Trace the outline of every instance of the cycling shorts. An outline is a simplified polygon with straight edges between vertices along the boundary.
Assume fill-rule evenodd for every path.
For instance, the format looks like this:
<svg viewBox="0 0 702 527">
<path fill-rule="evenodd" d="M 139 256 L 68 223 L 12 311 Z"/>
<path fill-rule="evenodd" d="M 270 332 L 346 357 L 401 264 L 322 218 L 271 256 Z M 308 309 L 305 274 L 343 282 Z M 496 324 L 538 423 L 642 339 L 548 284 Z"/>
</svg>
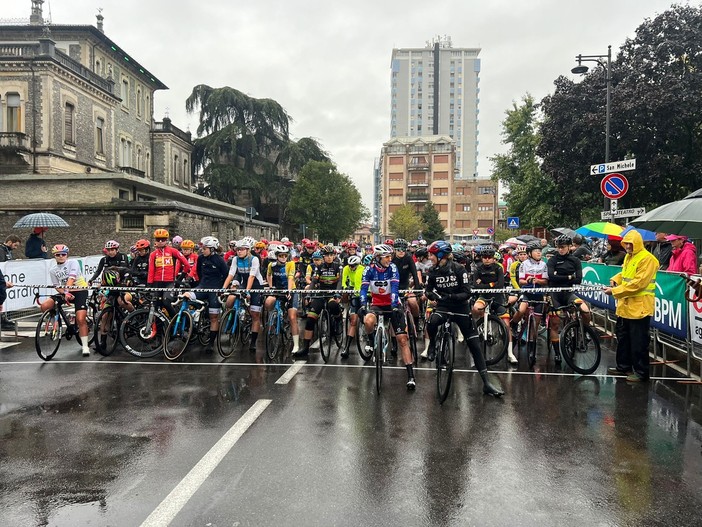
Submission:
<svg viewBox="0 0 702 527">
<path fill-rule="evenodd" d="M 561 292 L 551 293 L 550 298 L 552 307 L 555 309 L 569 305 L 575 303 L 579 304 L 583 302 L 574 292 L 564 291 Z"/>
<path fill-rule="evenodd" d="M 208 305 L 208 313 L 213 315 L 221 313 L 221 306 L 219 300 L 218 293 L 214 292 L 201 292 L 196 289 L 194 291 L 197 299 L 201 301 L 206 301 Z"/>
<path fill-rule="evenodd" d="M 376 316 L 381 313 L 386 316 L 389 315 L 392 328 L 395 335 L 402 335 L 406 334 L 406 322 L 404 312 L 400 309 L 394 309 L 390 306 L 371 306 L 369 312 L 375 314 Z"/>
</svg>

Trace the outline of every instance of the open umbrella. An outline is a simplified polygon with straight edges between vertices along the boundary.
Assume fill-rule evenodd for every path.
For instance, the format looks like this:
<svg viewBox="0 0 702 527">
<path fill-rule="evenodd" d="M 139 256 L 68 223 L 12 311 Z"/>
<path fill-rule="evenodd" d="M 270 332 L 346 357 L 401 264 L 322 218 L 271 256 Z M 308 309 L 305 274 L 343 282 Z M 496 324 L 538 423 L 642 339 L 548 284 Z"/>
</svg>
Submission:
<svg viewBox="0 0 702 527">
<path fill-rule="evenodd" d="M 698 189 L 681 200 L 665 204 L 631 221 L 632 226 L 656 232 L 684 235 L 696 239 L 702 238 L 702 189 Z"/>
<path fill-rule="evenodd" d="M 536 237 L 532 235 L 526 234 L 522 234 L 524 235 L 519 235 L 515 237 L 523 243 L 528 243 L 532 241 L 539 241 L 539 238 Z"/>
<path fill-rule="evenodd" d="M 636 231 L 640 233 L 644 242 L 656 241 L 656 233 L 648 230 L 633 227 L 633 226 L 629 225 L 621 234 L 622 239 L 627 233 L 632 231 Z"/>
<path fill-rule="evenodd" d="M 566 235 L 571 237 L 571 238 L 576 234 L 575 230 L 572 229 L 567 227 L 560 227 L 556 228 L 550 229 L 551 233 L 557 236 L 560 235 Z"/>
<path fill-rule="evenodd" d="M 504 242 L 507 244 L 515 246 L 520 245 L 524 245 L 524 242 L 519 239 L 515 237 L 512 237 L 508 239 Z"/>
<path fill-rule="evenodd" d="M 29 214 L 21 218 L 14 224 L 14 228 L 24 228 L 45 227 L 49 228 L 64 227 L 69 227 L 68 223 L 60 217 L 54 214 L 43 212 L 39 213 L 35 213 Z"/>
<path fill-rule="evenodd" d="M 607 222 L 593 222 L 577 228 L 575 232 L 584 236 L 591 237 L 606 238 L 610 236 L 619 237 L 624 229 L 622 226 Z"/>
</svg>

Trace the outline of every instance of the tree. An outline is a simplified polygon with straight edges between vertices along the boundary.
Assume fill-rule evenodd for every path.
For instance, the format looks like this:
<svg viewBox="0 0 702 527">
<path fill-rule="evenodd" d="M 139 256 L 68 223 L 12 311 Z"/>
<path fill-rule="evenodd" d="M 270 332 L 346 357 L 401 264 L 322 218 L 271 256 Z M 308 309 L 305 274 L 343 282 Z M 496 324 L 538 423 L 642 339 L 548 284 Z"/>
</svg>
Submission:
<svg viewBox="0 0 702 527">
<path fill-rule="evenodd" d="M 388 225 L 392 233 L 397 237 L 410 240 L 418 238 L 419 233 L 426 228 L 420 217 L 418 216 L 414 207 L 410 205 L 403 205 L 394 212 L 389 220 Z"/>
<path fill-rule="evenodd" d="M 553 183 L 541 170 L 539 161 L 536 155 L 536 150 L 540 140 L 538 132 L 538 106 L 531 95 L 527 94 L 522 99 L 522 104 L 513 103 L 512 109 L 507 111 L 502 126 L 503 143 L 509 145 L 507 154 L 498 154 L 491 159 L 493 166 L 492 178 L 505 184 L 509 189 L 505 197 L 508 204 L 509 216 L 518 216 L 522 225 L 527 228 L 554 224 L 557 217 L 552 210 L 557 199 L 553 192 Z"/>
<path fill-rule="evenodd" d="M 429 242 L 437 240 L 441 240 L 445 238 L 445 233 L 444 228 L 439 218 L 439 214 L 431 201 L 428 201 L 425 206 L 421 214 L 421 220 L 424 225 L 422 233 L 423 238 Z"/>
<path fill-rule="evenodd" d="M 360 193 L 348 176 L 338 172 L 334 164 L 330 162 L 310 161 L 300 170 L 298 179 L 293 189 L 289 207 L 289 215 L 295 223 L 306 224 L 308 228 L 317 232 L 319 239 L 327 241 L 338 241 L 352 234 L 369 214 L 362 204 Z"/>
</svg>

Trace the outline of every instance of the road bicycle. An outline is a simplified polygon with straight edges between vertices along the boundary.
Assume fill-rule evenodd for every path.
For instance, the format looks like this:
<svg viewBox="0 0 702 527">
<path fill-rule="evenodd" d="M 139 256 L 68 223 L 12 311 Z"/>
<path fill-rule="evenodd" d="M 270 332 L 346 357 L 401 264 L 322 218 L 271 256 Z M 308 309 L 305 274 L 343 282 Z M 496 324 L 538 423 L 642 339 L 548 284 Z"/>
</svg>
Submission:
<svg viewBox="0 0 702 527">
<path fill-rule="evenodd" d="M 435 357 L 437 389 L 437 396 L 440 404 L 443 404 L 447 398 L 451 388 L 455 357 L 456 336 L 450 316 L 450 312 L 433 311 L 446 317 L 442 324 L 438 328 L 435 340 L 436 359 Z"/>
<path fill-rule="evenodd" d="M 64 306 L 68 304 L 63 294 L 55 294 L 49 296 L 54 302 L 54 307 L 43 313 L 36 327 L 35 334 L 35 347 L 39 357 L 45 361 L 51 360 L 57 352 L 64 337 L 69 340 L 75 336 L 78 342 L 79 331 L 74 312 L 65 313 Z M 93 334 L 93 318 L 87 312 L 86 319 L 88 324 L 89 336 Z M 39 303 L 40 294 L 35 294 L 35 301 Z M 92 343 L 92 337 L 89 343 Z"/>
<path fill-rule="evenodd" d="M 96 351 L 104 356 L 110 356 L 115 350 L 119 341 L 119 330 L 128 313 L 125 308 L 118 305 L 105 304 L 102 309 L 98 312 L 94 326 L 94 334 L 93 339 Z"/>
<path fill-rule="evenodd" d="M 362 317 L 358 310 L 356 311 L 355 334 L 354 338 L 357 350 L 362 359 L 367 362 L 372 356 L 372 352 L 366 352 L 365 347 L 367 341 Z M 345 330 L 344 334 L 348 336 L 351 323 L 351 316 L 348 311 L 345 318 Z M 351 299 L 351 302 L 355 301 L 360 303 L 360 299 L 357 297 Z"/>
<path fill-rule="evenodd" d="M 381 392 L 383 373 L 383 364 L 385 363 L 390 345 L 390 335 L 388 326 L 390 319 L 389 314 L 387 317 L 383 311 L 372 312 L 376 315 L 375 340 L 373 350 L 373 359 L 375 363 L 376 390 L 379 396 Z"/>
<path fill-rule="evenodd" d="M 576 372 L 585 375 L 591 374 L 598 368 L 601 358 L 601 348 L 599 337 L 594 329 L 584 321 L 580 307 L 575 302 L 561 308 L 555 312 L 564 324 L 561 329 L 559 341 L 561 353 L 568 366 Z"/>
<path fill-rule="evenodd" d="M 548 312 L 550 303 L 546 300 L 532 300 L 521 300 L 528 303 L 526 319 L 522 321 L 522 325 L 518 340 L 520 348 L 522 342 L 525 342 L 527 351 L 528 363 L 529 368 L 533 368 L 535 364 L 539 330 L 544 312 Z M 535 306 L 542 305 L 542 312 L 536 311 Z"/>
<path fill-rule="evenodd" d="M 169 324 L 169 320 L 164 312 L 166 308 L 159 308 L 154 300 L 156 294 L 148 293 L 142 296 L 144 306 L 129 313 L 119 327 L 119 340 L 126 351 L 137 358 L 151 358 L 162 352 L 166 328 Z"/>
<path fill-rule="evenodd" d="M 509 329 L 502 318 L 497 316 L 492 313 L 493 305 L 499 306 L 500 304 L 495 302 L 495 298 L 480 298 L 485 304 L 483 315 L 475 321 L 476 330 L 480 339 L 481 350 L 485 359 L 486 365 L 494 365 L 500 362 L 506 355 L 509 343 L 508 334 Z"/>
<path fill-rule="evenodd" d="M 179 309 L 170 321 L 165 334 L 163 350 L 166 358 L 172 361 L 179 359 L 184 352 L 194 331 L 200 339 L 202 322 L 201 320 L 206 322 L 209 331 L 209 319 L 206 315 L 208 303 L 194 298 L 186 294 L 180 294 L 173 306 Z"/>
<path fill-rule="evenodd" d="M 403 303 L 403 309 L 405 318 L 408 338 L 408 342 L 412 356 L 413 364 L 417 366 L 418 360 L 418 355 L 417 344 L 419 336 L 418 330 L 415 324 L 414 317 L 411 311 L 409 303 L 406 297 Z"/>
<path fill-rule="evenodd" d="M 266 322 L 265 346 L 268 359 L 274 361 L 279 355 L 284 356 L 292 350 L 292 336 L 290 322 L 288 318 L 287 309 L 284 309 L 287 295 L 277 294 L 274 306 L 268 314 Z"/>
<path fill-rule="evenodd" d="M 328 309 L 329 302 L 334 301 L 327 296 L 311 298 L 321 298 L 325 299 L 322 309 L 319 315 L 317 325 L 320 350 L 324 362 L 328 364 L 331 354 L 332 344 L 336 343 L 337 349 L 341 349 L 343 342 L 343 324 L 340 316 L 333 316 Z"/>
<path fill-rule="evenodd" d="M 248 309 L 249 305 L 249 297 L 245 292 L 239 291 L 235 291 L 229 294 L 233 294 L 235 298 L 233 306 L 224 312 L 220 321 L 219 329 L 216 341 L 218 352 L 225 359 L 230 357 L 238 346 L 248 347 L 251 339 L 251 330 L 252 320 Z"/>
</svg>

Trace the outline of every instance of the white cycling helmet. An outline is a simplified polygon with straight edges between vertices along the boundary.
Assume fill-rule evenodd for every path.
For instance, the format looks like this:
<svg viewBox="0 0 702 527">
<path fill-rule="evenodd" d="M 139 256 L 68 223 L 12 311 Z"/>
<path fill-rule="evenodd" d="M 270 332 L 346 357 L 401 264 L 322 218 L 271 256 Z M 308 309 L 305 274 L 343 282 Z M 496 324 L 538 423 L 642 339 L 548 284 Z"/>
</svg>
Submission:
<svg viewBox="0 0 702 527">
<path fill-rule="evenodd" d="M 389 255 L 392 255 L 394 251 L 392 247 L 386 244 L 379 244 L 374 247 L 373 253 L 376 258 Z"/>
<path fill-rule="evenodd" d="M 241 241 L 243 241 L 247 243 L 249 249 L 254 247 L 256 241 L 257 240 L 250 236 L 244 236 Z"/>
<path fill-rule="evenodd" d="M 361 262 L 361 258 L 358 256 L 354 255 L 348 258 L 348 265 L 351 266 L 355 266 L 360 264 Z"/>
<path fill-rule="evenodd" d="M 207 247 L 211 249 L 217 249 L 220 245 L 219 241 L 217 238 L 210 236 L 206 236 L 201 239 L 200 244 L 203 247 Z"/>
<path fill-rule="evenodd" d="M 279 254 L 289 254 L 289 248 L 281 243 L 282 244 L 270 244 L 268 248 L 269 252 L 273 252 L 276 256 Z"/>
<path fill-rule="evenodd" d="M 252 246 L 252 244 L 245 238 L 243 238 L 236 243 L 236 248 L 245 248 L 250 250 Z"/>
</svg>

